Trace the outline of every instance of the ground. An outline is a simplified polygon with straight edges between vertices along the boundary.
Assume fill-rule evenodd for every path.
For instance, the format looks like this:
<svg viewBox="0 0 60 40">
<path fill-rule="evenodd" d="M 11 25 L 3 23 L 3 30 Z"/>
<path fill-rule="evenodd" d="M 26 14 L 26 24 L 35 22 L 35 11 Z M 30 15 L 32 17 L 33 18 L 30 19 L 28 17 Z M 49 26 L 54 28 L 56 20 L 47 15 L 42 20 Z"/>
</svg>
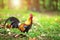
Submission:
<svg viewBox="0 0 60 40">
<path fill-rule="evenodd" d="M 17 37 L 17 38 L 14 37 L 10 35 L 7 35 L 7 32 L 4 31 L 4 29 L 0 29 L 0 31 L 3 31 L 3 33 L 4 35 L 0 35 L 0 38 L 1 40 L 20 40 L 21 39 L 21 40 L 60 40 L 60 15 L 59 15 L 59 12 L 56 11 L 56 12 L 48 12 L 48 11 L 40 12 L 40 13 L 38 12 L 27 11 L 27 10 L 6 10 L 6 9 L 5 10 L 0 10 L 0 25 L 2 25 L 4 23 L 5 19 L 6 19 L 11 16 L 17 17 L 21 21 L 21 23 L 24 23 L 29 16 L 30 13 L 32 13 L 34 17 L 33 17 L 33 25 L 32 25 L 32 28 L 29 31 L 28 33 L 25 34 L 30 35 L 28 37 L 23 37 L 23 38 Z M 21 32 L 18 29 L 10 29 L 12 33 L 14 33 L 14 34 L 20 34 Z M 16 31 L 16 30 L 18 30 Z M 13 35 L 13 34 L 12 34 Z M 7 35 L 7 36 L 6 36 Z"/>
</svg>

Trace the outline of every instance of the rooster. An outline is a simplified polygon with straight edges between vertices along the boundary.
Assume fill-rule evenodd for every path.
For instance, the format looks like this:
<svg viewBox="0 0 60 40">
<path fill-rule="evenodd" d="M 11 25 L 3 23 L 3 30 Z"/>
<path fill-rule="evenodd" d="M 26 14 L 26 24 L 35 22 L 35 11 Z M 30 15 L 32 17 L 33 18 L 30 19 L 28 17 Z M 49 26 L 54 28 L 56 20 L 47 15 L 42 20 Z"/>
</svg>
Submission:
<svg viewBox="0 0 60 40">
<path fill-rule="evenodd" d="M 33 22 L 32 18 L 33 20 L 33 15 L 31 13 L 30 15 L 26 22 L 22 24 L 19 25 L 18 29 L 22 32 L 27 32 L 27 34 L 32 25 L 32 20 Z"/>
<path fill-rule="evenodd" d="M 24 33 L 27 32 L 27 34 L 30 29 L 32 25 L 33 19 L 33 15 L 31 13 L 29 17 L 26 22 L 25 20 L 25 23 L 20 23 L 20 22 L 17 18 L 13 17 L 9 17 L 5 22 L 4 24 L 5 26 L 7 22 L 9 19 L 11 23 L 9 25 L 8 23 L 6 27 L 9 28 L 6 30 L 9 30 L 11 28 L 17 28 L 22 32 Z M 8 34 L 10 34 L 9 32 Z"/>
<path fill-rule="evenodd" d="M 33 15 L 31 13 L 30 15 L 26 22 L 19 25 L 18 29 L 22 32 L 25 33 L 26 32 L 27 34 L 30 29 L 32 25 L 33 21 Z M 21 34 L 16 35 L 14 36 L 17 37 L 21 35 L 22 37 L 26 37 L 26 33 L 25 35 Z"/>
</svg>

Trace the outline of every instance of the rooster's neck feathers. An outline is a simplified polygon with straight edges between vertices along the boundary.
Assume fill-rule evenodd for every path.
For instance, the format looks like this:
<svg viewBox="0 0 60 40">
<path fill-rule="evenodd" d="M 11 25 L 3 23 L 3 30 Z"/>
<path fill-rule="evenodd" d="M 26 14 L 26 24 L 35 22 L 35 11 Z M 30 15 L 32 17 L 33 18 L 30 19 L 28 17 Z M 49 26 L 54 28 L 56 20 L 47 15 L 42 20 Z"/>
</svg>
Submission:
<svg viewBox="0 0 60 40">
<path fill-rule="evenodd" d="M 32 17 L 28 18 L 26 22 L 25 23 L 25 24 L 30 25 L 32 24 L 32 18 L 30 18 Z"/>
</svg>

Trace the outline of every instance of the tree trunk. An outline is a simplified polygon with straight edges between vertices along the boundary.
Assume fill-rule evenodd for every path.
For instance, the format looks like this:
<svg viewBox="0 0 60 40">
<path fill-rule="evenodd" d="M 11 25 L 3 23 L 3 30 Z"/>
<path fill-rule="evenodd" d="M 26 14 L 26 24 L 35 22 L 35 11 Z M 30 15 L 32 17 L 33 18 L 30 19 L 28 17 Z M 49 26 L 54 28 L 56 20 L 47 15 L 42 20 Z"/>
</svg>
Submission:
<svg viewBox="0 0 60 40">
<path fill-rule="evenodd" d="M 56 1 L 56 10 L 58 10 L 58 0 L 54 0 Z"/>
<path fill-rule="evenodd" d="M 58 8 L 58 0 L 50 0 L 49 7 L 50 8 L 53 10 L 57 10 Z M 55 1 L 56 4 L 55 5 L 53 4 Z"/>
<path fill-rule="evenodd" d="M 35 4 L 36 3 L 35 5 L 36 9 L 36 11 L 40 11 L 40 5 L 39 0 L 36 0 Z"/>
<path fill-rule="evenodd" d="M 40 11 L 40 7 L 39 0 L 30 0 L 26 1 L 28 2 L 28 9 L 31 10 L 36 11 Z"/>
<path fill-rule="evenodd" d="M 3 0 L 1 0 L 0 3 L 0 8 L 4 8 L 4 4 Z"/>
<path fill-rule="evenodd" d="M 49 8 L 51 9 L 53 6 L 53 1 L 51 0 L 49 0 Z"/>
<path fill-rule="evenodd" d="M 43 0 L 43 8 L 47 8 L 45 6 L 45 0 Z"/>
<path fill-rule="evenodd" d="M 31 0 L 27 0 L 28 10 L 32 9 L 31 8 Z"/>
</svg>

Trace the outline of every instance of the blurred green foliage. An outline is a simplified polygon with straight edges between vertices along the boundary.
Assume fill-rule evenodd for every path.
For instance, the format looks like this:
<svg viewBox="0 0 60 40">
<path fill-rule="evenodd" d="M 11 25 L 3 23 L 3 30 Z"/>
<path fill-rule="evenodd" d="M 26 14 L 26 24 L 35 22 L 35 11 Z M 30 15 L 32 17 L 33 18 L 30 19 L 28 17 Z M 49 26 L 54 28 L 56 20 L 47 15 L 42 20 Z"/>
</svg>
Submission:
<svg viewBox="0 0 60 40">
<path fill-rule="evenodd" d="M 59 36 L 60 38 L 59 34 L 60 36 L 60 16 L 56 15 L 51 15 L 53 16 L 49 15 L 45 15 L 41 13 L 34 12 L 30 11 L 18 10 L 8 10 L 4 9 L 6 10 L 1 10 L 0 14 L 1 14 L 0 18 L 5 19 L 6 19 L 11 16 L 17 17 L 21 22 L 22 23 L 24 23 L 27 19 L 28 18 L 30 13 L 32 13 L 34 17 L 33 18 L 33 23 L 32 27 L 28 33 L 25 34 L 30 35 L 28 36 L 33 38 L 34 37 L 38 37 L 40 35 L 44 36 L 43 35 L 43 34 L 48 37 L 51 37 L 51 39 L 55 39 L 56 40 L 60 39 Z M 23 33 L 19 31 L 21 30 L 15 29 L 10 29 L 12 33 L 19 34 Z M 5 20 L 2 22 L 1 23 L 3 24 Z M 2 28 L 2 30 L 3 30 L 3 29 Z M 4 31 L 3 32 L 4 34 Z"/>
<path fill-rule="evenodd" d="M 29 37 L 32 37 L 33 38 L 34 37 L 42 36 L 43 35 L 43 36 L 45 35 L 47 38 L 50 37 L 51 38 L 51 40 L 60 40 L 60 15 L 59 15 L 59 12 L 56 13 L 56 12 L 54 12 L 54 15 L 51 15 L 49 14 L 49 15 L 46 15 L 46 13 L 43 13 L 43 12 L 42 13 L 38 13 L 38 12 L 33 12 L 26 9 L 21 9 L 21 10 L 11 10 L 11 9 L 6 9 L 9 8 L 6 6 L 5 9 L 2 9 L 0 10 L 0 18 L 4 19 L 0 21 L 0 24 L 4 24 L 4 22 L 8 17 L 13 16 L 17 18 L 21 21 L 21 23 L 24 23 L 27 19 L 28 18 L 30 13 L 32 13 L 34 17 L 33 17 L 34 19 L 33 19 L 33 24 L 32 27 L 28 33 L 25 34 L 29 35 Z M 5 39 L 5 40 L 20 40 L 20 38 L 14 38 L 9 36 L 5 38 L 5 36 L 2 37 L 1 35 L 0 38 L 1 40 L 4 40 Z M 12 33 L 15 33 L 15 34 L 21 34 L 22 32 L 20 32 L 20 30 L 17 29 L 10 29 Z M 0 31 L 1 33 L 7 34 L 7 31 L 5 29 L 0 29 Z M 46 5 L 48 9 L 48 3 L 50 2 L 48 0 L 46 0 L 47 2 L 46 2 Z M 6 2 L 6 4 L 5 5 L 9 5 L 7 4 L 7 0 L 4 0 L 4 4 Z M 60 9 L 60 1 L 59 0 L 58 7 Z M 23 38 L 23 39 L 21 39 L 21 40 L 25 40 L 26 39 L 27 40 L 28 38 Z M 43 3 L 42 0 L 40 2 L 42 5 Z M 55 15 L 55 14 L 58 14 L 58 15 Z M 55 5 L 55 2 L 54 2 Z M 43 34 L 45 34 L 43 35 Z M 49 12 L 48 12 L 49 13 Z"/>
</svg>

